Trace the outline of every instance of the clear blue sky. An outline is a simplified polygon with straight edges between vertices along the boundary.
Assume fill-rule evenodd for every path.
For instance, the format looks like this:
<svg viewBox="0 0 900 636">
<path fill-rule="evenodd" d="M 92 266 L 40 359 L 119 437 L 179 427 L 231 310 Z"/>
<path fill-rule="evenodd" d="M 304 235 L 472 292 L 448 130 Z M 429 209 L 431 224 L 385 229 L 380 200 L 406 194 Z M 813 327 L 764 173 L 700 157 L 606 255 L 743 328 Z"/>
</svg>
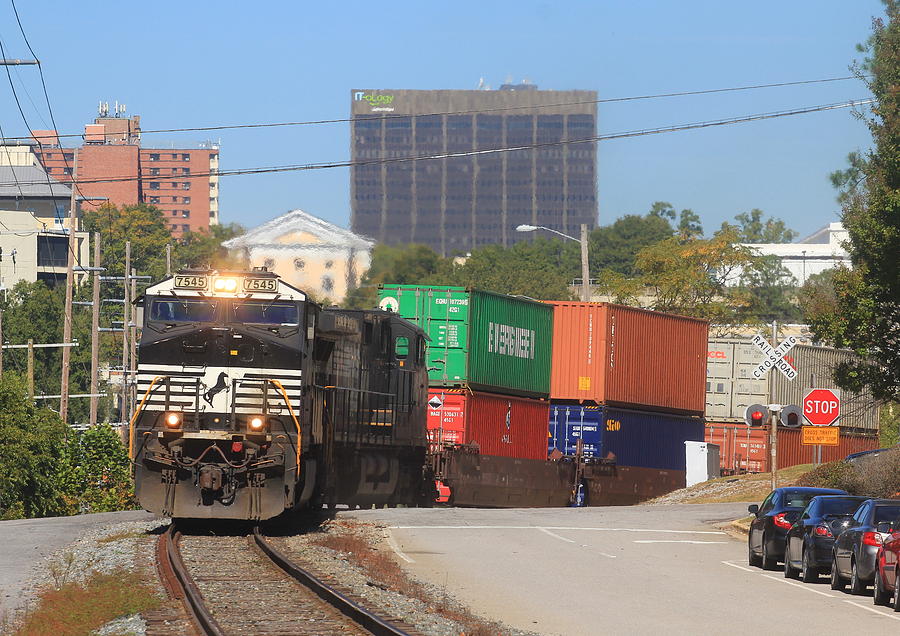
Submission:
<svg viewBox="0 0 900 636">
<path fill-rule="evenodd" d="M 58 126 L 62 132 L 79 132 L 95 115 L 98 100 L 124 102 L 146 129 L 269 121 L 306 120 L 349 116 L 350 88 L 474 89 L 481 77 L 493 86 L 526 78 L 546 89 L 595 89 L 602 98 L 844 76 L 871 28 L 871 17 L 883 14 L 879 0 L 816 0 L 739 3 L 715 1 L 424 2 L 416 1 L 319 3 L 303 2 L 53 2 L 49 0 L 16 0 L 25 29 L 43 65 Z M 844 165 L 847 152 L 871 144 L 867 129 L 847 109 L 747 124 L 605 142 L 599 145 L 599 214 L 602 225 L 626 213 L 644 213 L 656 199 L 698 212 L 708 234 L 737 213 L 759 207 L 805 235 L 839 216 L 827 173 Z M 856 81 L 599 106 L 600 134 L 824 104 L 869 96 L 864 86 Z M 222 178 L 220 204 L 222 221 L 254 226 L 297 206 L 345 227 L 349 222 L 349 169 Z M 227 169 L 348 159 L 350 144 L 347 124 L 224 132 L 211 136 L 221 140 L 221 168 Z M 21 66 L 12 73 L 30 124 L 38 128 L 50 127 L 35 69 Z M 8 2 L 0 0 L 0 34 L 8 57 L 29 57 Z M 7 137 L 26 133 L 4 74 L 0 75 L 0 120 Z M 145 135 L 143 145 L 194 147 L 207 136 L 187 132 L 179 135 Z"/>
</svg>

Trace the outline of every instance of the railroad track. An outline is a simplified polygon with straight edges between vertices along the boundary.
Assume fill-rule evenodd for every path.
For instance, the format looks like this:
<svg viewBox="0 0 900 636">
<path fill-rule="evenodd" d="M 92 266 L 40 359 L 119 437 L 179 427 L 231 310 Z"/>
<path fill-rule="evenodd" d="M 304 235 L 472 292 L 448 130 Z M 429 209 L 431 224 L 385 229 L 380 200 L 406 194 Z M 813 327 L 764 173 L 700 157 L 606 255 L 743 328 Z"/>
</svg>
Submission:
<svg viewBox="0 0 900 636">
<path fill-rule="evenodd" d="M 212 536 L 184 534 L 173 524 L 160 536 L 157 548 L 157 564 L 161 579 L 170 596 L 181 601 L 196 632 L 207 636 L 338 634 L 415 635 L 418 631 L 403 622 L 383 617 L 364 607 L 359 599 L 355 599 L 296 564 L 256 528 L 250 533 Z M 165 634 L 169 624 L 176 631 L 183 628 L 175 617 L 166 616 L 164 620 L 156 620 L 148 633 Z"/>
</svg>

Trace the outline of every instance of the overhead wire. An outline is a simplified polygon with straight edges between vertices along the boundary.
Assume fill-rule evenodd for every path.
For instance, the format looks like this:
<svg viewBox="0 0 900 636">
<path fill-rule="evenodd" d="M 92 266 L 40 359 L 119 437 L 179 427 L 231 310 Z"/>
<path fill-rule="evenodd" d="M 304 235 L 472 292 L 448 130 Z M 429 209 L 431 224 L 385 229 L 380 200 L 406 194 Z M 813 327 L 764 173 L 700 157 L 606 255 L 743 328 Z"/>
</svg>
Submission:
<svg viewBox="0 0 900 636">
<path fill-rule="evenodd" d="M 415 114 L 419 117 L 463 115 L 522 110 L 534 110 L 572 106 L 605 104 L 699 95 L 756 90 L 771 88 L 817 84 L 853 80 L 859 77 L 847 76 L 771 83 L 722 88 L 672 92 L 590 100 L 582 100 L 541 104 L 508 106 Z M 193 132 L 208 132 L 226 130 L 309 126 L 371 120 L 405 118 L 412 115 L 383 113 L 376 115 L 358 115 L 346 118 L 334 118 L 314 120 L 278 122 L 265 122 L 142 130 L 140 135 L 153 134 Z M 54 135 L 44 135 L 40 137 L 53 139 L 74 138 L 83 138 L 83 133 L 58 134 L 54 124 Z M 30 139 L 33 137 L 24 137 L 15 139 Z"/>
<path fill-rule="evenodd" d="M 795 109 L 760 113 L 737 117 L 703 121 L 677 125 L 620 132 L 574 139 L 567 139 L 503 147 L 440 153 L 436 154 L 378 158 L 369 160 L 355 160 L 282 165 L 191 173 L 191 177 L 217 176 L 230 176 L 329 169 L 422 161 L 494 154 L 596 142 L 737 124 L 853 107 L 872 103 L 874 99 L 860 99 Z M 134 175 L 124 175 L 84 180 L 83 183 L 111 183 L 143 180 L 149 177 Z"/>
</svg>

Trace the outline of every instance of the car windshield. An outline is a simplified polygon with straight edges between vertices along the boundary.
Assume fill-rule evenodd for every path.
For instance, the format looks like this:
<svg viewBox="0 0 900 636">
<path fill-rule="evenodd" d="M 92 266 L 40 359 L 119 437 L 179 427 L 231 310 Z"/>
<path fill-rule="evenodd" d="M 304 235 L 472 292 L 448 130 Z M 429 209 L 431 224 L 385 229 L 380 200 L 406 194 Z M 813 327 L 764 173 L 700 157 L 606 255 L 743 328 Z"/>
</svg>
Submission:
<svg viewBox="0 0 900 636">
<path fill-rule="evenodd" d="M 299 314 L 297 304 L 285 302 L 262 302 L 244 301 L 246 302 L 235 303 L 232 308 L 232 318 L 234 322 L 259 324 L 274 325 L 295 326 L 299 324 Z"/>
<path fill-rule="evenodd" d="M 216 304 L 202 300 L 188 299 L 174 299 L 168 300 L 157 299 L 152 303 L 150 314 L 150 320 L 169 322 L 210 322 L 214 320 L 216 311 Z"/>
<path fill-rule="evenodd" d="M 850 515 L 858 508 L 861 502 L 860 500 L 846 499 L 833 499 L 829 498 L 820 500 L 820 515 Z"/>
<path fill-rule="evenodd" d="M 882 506 L 877 506 L 875 512 L 874 524 L 887 521 L 894 521 L 900 519 L 900 505 L 886 505 Z"/>
<path fill-rule="evenodd" d="M 813 497 L 821 493 L 788 490 L 784 492 L 783 500 L 785 508 L 805 508 Z"/>
</svg>

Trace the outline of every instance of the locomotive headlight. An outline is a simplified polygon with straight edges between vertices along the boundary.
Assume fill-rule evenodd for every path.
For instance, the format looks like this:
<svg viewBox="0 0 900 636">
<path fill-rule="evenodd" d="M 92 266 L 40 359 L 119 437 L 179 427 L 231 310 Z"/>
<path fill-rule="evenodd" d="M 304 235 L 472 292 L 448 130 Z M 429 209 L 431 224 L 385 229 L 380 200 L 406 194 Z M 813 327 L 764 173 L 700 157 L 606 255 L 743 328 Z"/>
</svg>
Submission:
<svg viewBox="0 0 900 636">
<path fill-rule="evenodd" d="M 214 287 L 215 291 L 234 292 L 237 288 L 237 280 L 233 278 L 220 278 L 215 280 Z"/>
<path fill-rule="evenodd" d="M 170 412 L 165 415 L 164 420 L 166 427 L 173 429 L 177 429 L 181 427 L 182 419 L 182 414 L 175 412 Z"/>
<path fill-rule="evenodd" d="M 248 427 L 250 431 L 255 432 L 262 432 L 265 427 L 265 419 L 261 416 L 254 416 L 249 419 L 248 423 Z"/>
</svg>

